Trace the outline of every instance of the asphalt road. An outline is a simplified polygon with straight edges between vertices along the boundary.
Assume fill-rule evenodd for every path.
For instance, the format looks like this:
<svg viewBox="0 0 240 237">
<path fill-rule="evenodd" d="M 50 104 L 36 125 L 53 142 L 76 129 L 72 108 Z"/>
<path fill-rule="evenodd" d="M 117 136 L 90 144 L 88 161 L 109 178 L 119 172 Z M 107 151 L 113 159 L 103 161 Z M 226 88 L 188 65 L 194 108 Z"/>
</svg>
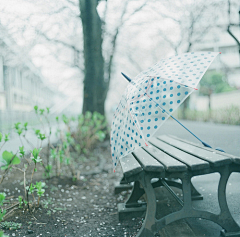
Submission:
<svg viewBox="0 0 240 237">
<path fill-rule="evenodd" d="M 198 136 L 202 140 L 207 143 L 214 148 L 219 147 L 223 149 L 226 152 L 240 157 L 240 126 L 225 125 L 221 124 L 209 123 L 198 122 L 188 121 L 181 121 L 183 124 L 185 126 Z M 172 119 L 168 119 L 159 129 L 155 135 L 169 134 L 174 135 L 187 140 L 197 143 L 202 144 L 198 140 L 175 121 Z"/>
</svg>

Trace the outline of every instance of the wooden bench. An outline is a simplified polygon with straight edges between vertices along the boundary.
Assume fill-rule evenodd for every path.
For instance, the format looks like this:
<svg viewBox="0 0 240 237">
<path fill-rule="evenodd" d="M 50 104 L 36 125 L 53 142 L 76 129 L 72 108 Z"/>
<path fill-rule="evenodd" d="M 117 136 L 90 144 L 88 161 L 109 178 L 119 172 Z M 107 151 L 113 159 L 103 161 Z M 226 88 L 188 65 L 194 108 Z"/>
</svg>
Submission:
<svg viewBox="0 0 240 237">
<path fill-rule="evenodd" d="M 240 172 L 240 158 L 218 151 L 195 144 L 189 142 L 175 137 L 162 135 L 156 138 L 153 138 L 149 141 L 150 145 L 137 150 L 129 155 L 120 159 L 120 162 L 123 173 L 122 183 L 134 183 L 132 191 L 128 199 L 125 203 L 119 203 L 118 206 L 119 219 L 122 220 L 127 216 L 137 212 L 142 213 L 146 210 L 145 218 L 142 226 L 137 235 L 139 237 L 151 237 L 161 229 L 167 225 L 175 221 L 186 218 L 200 218 L 210 220 L 216 223 L 222 227 L 221 236 L 240 236 L 240 227 L 233 218 L 229 210 L 226 198 L 226 187 L 229 176 L 233 172 Z M 208 174 L 216 172 L 220 173 L 220 179 L 218 185 L 218 199 L 220 210 L 220 214 L 215 214 L 208 211 L 201 210 L 197 210 L 192 207 L 192 200 L 197 199 L 202 199 L 201 194 L 196 190 L 190 179 L 195 176 Z M 169 191 L 182 207 L 182 209 L 167 215 L 159 219 L 156 219 L 156 197 L 154 188 L 164 186 Z M 178 197 L 171 187 L 174 187 L 182 189 L 183 198 Z M 146 203 L 140 202 L 140 198 L 145 194 L 146 199 Z"/>
</svg>

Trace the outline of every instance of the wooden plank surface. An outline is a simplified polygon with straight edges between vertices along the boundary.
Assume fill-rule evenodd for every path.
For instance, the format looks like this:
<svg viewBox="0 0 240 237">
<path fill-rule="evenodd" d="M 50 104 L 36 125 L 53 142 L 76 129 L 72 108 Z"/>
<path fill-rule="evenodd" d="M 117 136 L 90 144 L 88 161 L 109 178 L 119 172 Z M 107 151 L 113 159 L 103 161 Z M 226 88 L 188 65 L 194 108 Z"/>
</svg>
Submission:
<svg viewBox="0 0 240 237">
<path fill-rule="evenodd" d="M 161 135 L 163 136 L 159 136 L 158 139 L 179 149 L 193 155 L 198 157 L 208 162 L 212 165 L 215 166 L 219 166 L 232 163 L 232 162 L 231 158 L 221 155 L 213 151 L 209 151 L 192 145 L 179 140 L 174 139 L 165 135 Z"/>
<path fill-rule="evenodd" d="M 187 166 L 181 162 L 177 160 L 165 153 L 155 147 L 151 145 L 147 146 L 149 147 L 144 147 L 144 151 L 145 150 L 156 159 L 164 166 L 166 171 L 171 172 L 180 172 L 185 171 L 187 170 Z"/>
<path fill-rule="evenodd" d="M 132 154 L 130 154 L 126 156 L 121 158 L 120 161 L 120 162 L 124 176 L 127 177 L 129 177 L 138 173 L 142 171 L 142 167 L 141 166 Z"/>
<path fill-rule="evenodd" d="M 212 151 L 214 150 L 214 152 L 223 156 L 231 158 L 233 161 L 234 162 L 238 164 L 240 164 L 240 157 L 238 156 L 233 155 L 225 152 L 220 152 L 222 151 L 215 150 L 211 148 L 210 148 L 197 144 L 184 139 L 179 138 L 172 135 L 169 136 L 172 137 L 174 139 L 182 141 L 194 146 L 198 147 L 202 149 L 209 150 L 207 151 Z"/>
<path fill-rule="evenodd" d="M 205 161 L 187 153 L 176 148 L 156 138 L 152 138 L 150 141 L 151 145 L 152 144 L 166 153 L 180 161 L 187 165 L 189 169 L 194 170 L 199 170 L 209 168 L 209 163 Z"/>
<path fill-rule="evenodd" d="M 164 166 L 160 163 L 154 158 L 144 150 L 142 149 L 138 149 L 133 153 L 135 157 L 139 162 L 145 171 L 158 172 L 164 172 Z"/>
</svg>

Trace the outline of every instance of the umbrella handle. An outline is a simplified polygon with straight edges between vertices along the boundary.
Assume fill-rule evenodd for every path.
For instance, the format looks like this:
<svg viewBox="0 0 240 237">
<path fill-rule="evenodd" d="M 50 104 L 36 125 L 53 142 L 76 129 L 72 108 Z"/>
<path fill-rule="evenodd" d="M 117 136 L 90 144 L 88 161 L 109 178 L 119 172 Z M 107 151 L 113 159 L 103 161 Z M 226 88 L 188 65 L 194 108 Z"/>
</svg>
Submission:
<svg viewBox="0 0 240 237">
<path fill-rule="evenodd" d="M 133 81 L 128 77 L 128 76 L 121 72 L 121 73 L 128 81 L 129 82 Z"/>
</svg>

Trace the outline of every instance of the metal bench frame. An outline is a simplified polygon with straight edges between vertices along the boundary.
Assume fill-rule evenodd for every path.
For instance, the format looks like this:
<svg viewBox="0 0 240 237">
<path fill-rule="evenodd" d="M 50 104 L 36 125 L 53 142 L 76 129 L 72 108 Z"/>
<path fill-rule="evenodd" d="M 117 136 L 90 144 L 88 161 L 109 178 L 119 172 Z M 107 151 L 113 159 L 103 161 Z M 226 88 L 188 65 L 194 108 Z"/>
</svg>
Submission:
<svg viewBox="0 0 240 237">
<path fill-rule="evenodd" d="M 125 204 L 119 204 L 118 208 L 120 220 L 121 219 L 120 215 L 124 215 L 129 212 L 143 212 L 146 206 L 146 215 L 142 226 L 136 237 L 151 237 L 161 229 L 172 222 L 182 219 L 189 218 L 200 218 L 209 220 L 215 222 L 223 228 L 221 232 L 221 236 L 229 236 L 233 237 L 240 236 L 240 227 L 233 218 L 229 210 L 226 198 L 226 188 L 227 182 L 232 172 L 240 172 L 240 164 L 238 159 L 237 163 L 233 161 L 228 164 L 216 166 L 218 167 L 210 166 L 205 169 L 195 170 L 187 169 L 186 171 L 174 172 L 168 172 L 165 170 L 162 172 L 150 172 L 143 169 L 137 173 L 133 174 L 125 174 L 124 177 L 125 182 L 129 183 L 134 182 L 132 192 Z M 218 200 L 221 213 L 217 214 L 207 211 L 195 210 L 192 205 L 192 200 L 202 199 L 201 195 L 194 187 L 191 182 L 192 177 L 200 175 L 215 173 L 216 172 L 220 173 L 220 178 L 218 186 Z M 156 219 L 156 211 L 157 206 L 156 197 L 154 189 L 155 187 L 165 186 L 170 193 L 172 194 L 182 207 L 182 209 L 167 215 L 160 219 Z M 183 200 L 178 197 L 170 187 L 171 186 L 182 189 L 183 196 Z M 147 205 L 138 201 L 143 194 L 147 195 L 146 196 Z M 180 179 L 182 183 L 170 179 Z M 212 151 L 207 148 L 206 150 Z M 158 180 L 153 182 L 152 180 L 157 180 Z"/>
</svg>

